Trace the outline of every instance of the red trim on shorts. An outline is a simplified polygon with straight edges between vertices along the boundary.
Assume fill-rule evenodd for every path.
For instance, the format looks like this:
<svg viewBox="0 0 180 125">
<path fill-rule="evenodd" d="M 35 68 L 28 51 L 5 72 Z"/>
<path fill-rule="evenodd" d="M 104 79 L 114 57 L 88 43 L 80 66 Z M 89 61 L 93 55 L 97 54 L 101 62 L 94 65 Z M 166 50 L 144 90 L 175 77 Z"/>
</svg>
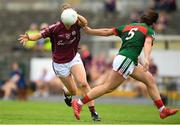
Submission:
<svg viewBox="0 0 180 125">
<path fill-rule="evenodd" d="M 143 26 L 131 26 L 127 25 L 123 30 L 122 32 L 130 31 L 132 28 L 138 28 L 138 31 L 142 32 L 145 36 L 147 33 L 147 29 Z"/>
</svg>

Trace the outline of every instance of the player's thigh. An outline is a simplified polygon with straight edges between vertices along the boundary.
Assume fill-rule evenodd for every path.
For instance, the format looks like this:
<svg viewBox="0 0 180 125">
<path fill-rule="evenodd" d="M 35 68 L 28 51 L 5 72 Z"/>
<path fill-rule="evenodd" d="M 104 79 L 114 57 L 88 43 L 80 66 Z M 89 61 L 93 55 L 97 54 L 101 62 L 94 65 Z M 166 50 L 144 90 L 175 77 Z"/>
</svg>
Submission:
<svg viewBox="0 0 180 125">
<path fill-rule="evenodd" d="M 113 89 L 120 85 L 124 80 L 128 78 L 128 77 L 133 71 L 135 66 L 134 65 L 133 61 L 130 59 L 122 55 L 118 55 L 114 58 L 113 62 L 112 67 L 113 65 L 113 69 L 110 74 L 106 83 L 109 87 L 109 88 Z"/>
<path fill-rule="evenodd" d="M 75 83 L 73 78 L 72 75 L 70 75 L 66 77 L 60 77 L 59 75 L 59 77 L 62 82 L 66 87 L 71 94 L 76 95 L 77 88 L 76 83 Z"/>
<path fill-rule="evenodd" d="M 82 85 L 87 84 L 87 81 L 85 69 L 83 64 L 75 64 L 77 65 L 73 65 L 71 68 L 71 72 L 74 77 L 76 82 L 79 84 L 84 84 Z"/>
<path fill-rule="evenodd" d="M 153 77 L 150 72 L 147 71 L 147 72 L 144 71 L 142 66 L 140 65 L 138 66 L 136 66 L 133 72 L 130 76 L 139 81 L 142 82 L 147 85 L 155 82 L 154 78 Z"/>
<path fill-rule="evenodd" d="M 77 53 L 73 60 L 70 62 L 70 70 L 76 81 L 78 83 L 82 85 L 86 85 L 87 83 L 87 81 L 85 69 L 79 53 Z"/>
<path fill-rule="evenodd" d="M 70 66 L 69 68 L 70 63 L 60 64 L 53 62 L 52 65 L 55 73 L 57 77 L 61 78 L 60 79 L 69 91 L 71 94 L 75 94 L 77 89 L 77 87 L 72 76 L 70 72 Z"/>
<path fill-rule="evenodd" d="M 112 70 L 109 74 L 105 83 L 104 82 L 104 86 L 106 86 L 109 91 L 111 91 L 115 89 L 125 81 L 125 78 L 120 74 L 119 73 L 119 72 Z"/>
</svg>

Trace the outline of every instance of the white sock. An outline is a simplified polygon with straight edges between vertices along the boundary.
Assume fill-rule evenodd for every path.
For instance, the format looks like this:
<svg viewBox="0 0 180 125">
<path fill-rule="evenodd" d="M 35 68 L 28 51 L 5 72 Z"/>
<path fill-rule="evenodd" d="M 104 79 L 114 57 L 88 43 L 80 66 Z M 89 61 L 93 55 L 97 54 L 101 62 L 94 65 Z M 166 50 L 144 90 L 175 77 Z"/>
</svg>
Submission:
<svg viewBox="0 0 180 125">
<path fill-rule="evenodd" d="M 162 112 L 165 107 L 166 106 L 161 106 L 163 107 L 159 108 L 159 112 Z"/>
<path fill-rule="evenodd" d="M 79 105 L 83 105 L 83 103 L 79 98 L 78 103 Z"/>
<path fill-rule="evenodd" d="M 65 94 L 69 94 L 69 91 L 68 90 L 64 85 L 63 88 L 62 88 L 65 93 Z"/>
</svg>

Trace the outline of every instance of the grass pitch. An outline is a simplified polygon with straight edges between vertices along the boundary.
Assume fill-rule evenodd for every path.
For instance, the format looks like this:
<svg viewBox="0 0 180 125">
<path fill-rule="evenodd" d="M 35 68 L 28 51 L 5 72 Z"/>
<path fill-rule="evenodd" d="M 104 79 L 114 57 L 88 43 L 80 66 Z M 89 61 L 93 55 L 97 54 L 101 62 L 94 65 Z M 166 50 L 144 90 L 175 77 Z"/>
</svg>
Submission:
<svg viewBox="0 0 180 125">
<path fill-rule="evenodd" d="M 107 104 L 98 104 L 97 103 L 96 108 L 102 119 L 102 121 L 98 122 L 96 122 L 92 121 L 87 106 L 84 106 L 81 115 L 81 120 L 78 121 L 74 118 L 73 113 L 71 108 L 67 107 L 64 103 L 60 102 L 56 102 L 36 101 L 18 102 L 16 101 L 0 101 L 0 124 L 54 124 L 180 124 L 180 113 L 177 113 L 176 115 L 163 120 L 160 119 L 159 116 L 158 112 L 154 106 L 150 105 L 137 105 Z"/>
</svg>

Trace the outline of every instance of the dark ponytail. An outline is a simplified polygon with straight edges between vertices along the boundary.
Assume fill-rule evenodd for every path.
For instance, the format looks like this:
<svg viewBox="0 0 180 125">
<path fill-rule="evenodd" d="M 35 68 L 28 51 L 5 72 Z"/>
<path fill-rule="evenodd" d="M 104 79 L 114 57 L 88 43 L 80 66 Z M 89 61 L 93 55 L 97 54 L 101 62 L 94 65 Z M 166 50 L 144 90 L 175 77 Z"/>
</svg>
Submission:
<svg viewBox="0 0 180 125">
<path fill-rule="evenodd" d="M 151 11 L 147 11 L 149 12 L 141 16 L 140 21 L 141 23 L 145 23 L 150 26 L 151 25 L 153 25 L 153 23 L 156 23 L 158 19 L 159 15 L 158 13 L 152 10 L 149 10 Z"/>
</svg>

